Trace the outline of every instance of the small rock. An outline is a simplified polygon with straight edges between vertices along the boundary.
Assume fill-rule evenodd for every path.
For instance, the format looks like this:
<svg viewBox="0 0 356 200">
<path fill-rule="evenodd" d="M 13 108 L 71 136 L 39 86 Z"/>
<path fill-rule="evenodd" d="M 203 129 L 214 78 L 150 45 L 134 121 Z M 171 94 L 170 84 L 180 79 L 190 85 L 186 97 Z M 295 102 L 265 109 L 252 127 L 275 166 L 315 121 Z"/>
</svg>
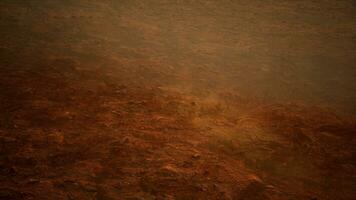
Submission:
<svg viewBox="0 0 356 200">
<path fill-rule="evenodd" d="M 40 183 L 40 180 L 38 179 L 29 179 L 27 182 L 27 184 L 35 184 Z"/>
<path fill-rule="evenodd" d="M 200 154 L 194 154 L 192 157 L 192 158 L 197 159 L 199 159 L 201 157 Z"/>
</svg>

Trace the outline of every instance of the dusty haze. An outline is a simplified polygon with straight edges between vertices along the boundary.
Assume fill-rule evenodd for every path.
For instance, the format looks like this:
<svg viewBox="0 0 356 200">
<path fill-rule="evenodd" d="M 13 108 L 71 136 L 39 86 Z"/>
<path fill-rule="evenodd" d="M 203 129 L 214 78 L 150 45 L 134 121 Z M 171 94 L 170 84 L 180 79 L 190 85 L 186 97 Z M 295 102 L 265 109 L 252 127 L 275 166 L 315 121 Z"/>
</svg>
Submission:
<svg viewBox="0 0 356 200">
<path fill-rule="evenodd" d="M 195 0 L 7 0 L 0 0 L 0 199 L 96 199 L 100 200 L 125 199 L 300 199 L 304 200 L 329 199 L 355 199 L 355 195 L 356 73 L 356 3 L 352 0 L 298 0 Z"/>
<path fill-rule="evenodd" d="M 163 86 L 177 86 L 188 89 L 194 92 L 194 88 L 202 88 L 211 92 L 224 89 L 233 89 L 245 95 L 253 95 L 274 100 L 301 100 L 344 108 L 355 113 L 356 90 L 354 84 L 356 77 L 356 42 L 355 35 L 356 21 L 354 1 L 173 1 L 125 1 L 2 1 L 2 31 L 2 54 L 9 54 L 7 60 L 22 58 L 27 56 L 40 62 L 51 57 L 60 56 L 80 62 L 89 62 L 99 68 L 113 67 L 113 76 L 124 76 L 118 73 L 126 68 L 136 68 L 135 74 L 130 73 L 126 76 L 158 82 Z M 166 72 L 173 77 L 168 77 L 161 72 Z"/>
</svg>

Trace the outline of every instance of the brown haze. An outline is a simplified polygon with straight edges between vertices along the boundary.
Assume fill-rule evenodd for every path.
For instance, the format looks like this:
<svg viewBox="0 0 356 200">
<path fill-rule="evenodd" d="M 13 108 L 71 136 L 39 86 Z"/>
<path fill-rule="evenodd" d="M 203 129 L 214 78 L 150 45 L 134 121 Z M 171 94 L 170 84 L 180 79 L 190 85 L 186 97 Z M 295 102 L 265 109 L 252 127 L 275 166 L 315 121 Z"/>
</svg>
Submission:
<svg viewBox="0 0 356 200">
<path fill-rule="evenodd" d="M 352 0 L 189 0 L 0 0 L 0 200 L 84 200 L 159 199 L 176 200 L 215 199 L 248 200 L 356 200 L 356 147 L 356 3 Z"/>
</svg>

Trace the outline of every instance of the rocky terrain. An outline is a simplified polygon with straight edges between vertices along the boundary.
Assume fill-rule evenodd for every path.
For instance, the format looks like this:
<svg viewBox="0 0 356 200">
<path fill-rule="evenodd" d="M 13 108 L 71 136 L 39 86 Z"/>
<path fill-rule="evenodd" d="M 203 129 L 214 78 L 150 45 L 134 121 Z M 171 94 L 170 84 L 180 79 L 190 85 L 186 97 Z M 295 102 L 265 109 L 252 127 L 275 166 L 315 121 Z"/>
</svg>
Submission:
<svg viewBox="0 0 356 200">
<path fill-rule="evenodd" d="M 0 199 L 8 200 L 33 199 L 45 200 L 184 199 L 281 200 L 351 200 L 356 198 L 355 149 L 356 122 L 355 107 L 356 91 L 352 83 L 355 77 L 355 5 L 353 1 L 229 1 L 158 1 L 68 0 L 64 1 L 34 0 L 2 0 L 0 7 Z"/>
</svg>

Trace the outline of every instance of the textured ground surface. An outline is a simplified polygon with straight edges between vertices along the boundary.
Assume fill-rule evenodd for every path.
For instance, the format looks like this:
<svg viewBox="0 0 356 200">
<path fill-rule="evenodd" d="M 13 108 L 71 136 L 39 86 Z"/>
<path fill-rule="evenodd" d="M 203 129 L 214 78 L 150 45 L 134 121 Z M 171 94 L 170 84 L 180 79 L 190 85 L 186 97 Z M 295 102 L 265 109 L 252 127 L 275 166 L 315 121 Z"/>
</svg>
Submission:
<svg viewBox="0 0 356 200">
<path fill-rule="evenodd" d="M 355 5 L 353 1 L 321 2 L 299 1 L 196 1 L 86 1 L 78 0 L 56 1 L 39 1 L 2 0 L 0 7 L 0 199 L 78 200 L 155 199 L 178 199 L 291 200 L 316 200 L 355 199 L 355 140 L 356 128 L 355 107 L 356 91 L 352 83 L 355 77 Z"/>
</svg>

